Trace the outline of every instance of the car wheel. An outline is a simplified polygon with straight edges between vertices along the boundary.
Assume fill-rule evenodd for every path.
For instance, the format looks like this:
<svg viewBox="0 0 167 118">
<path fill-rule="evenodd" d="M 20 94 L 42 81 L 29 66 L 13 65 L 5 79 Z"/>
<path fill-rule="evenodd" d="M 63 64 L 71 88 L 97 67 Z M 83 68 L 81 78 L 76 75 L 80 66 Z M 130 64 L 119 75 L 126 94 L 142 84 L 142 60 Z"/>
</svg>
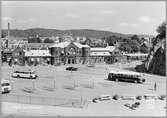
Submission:
<svg viewBox="0 0 167 118">
<path fill-rule="evenodd" d="M 20 75 L 17 75 L 17 78 L 20 78 Z"/>
<path fill-rule="evenodd" d="M 32 79 L 32 76 L 30 76 L 30 79 Z"/>
</svg>

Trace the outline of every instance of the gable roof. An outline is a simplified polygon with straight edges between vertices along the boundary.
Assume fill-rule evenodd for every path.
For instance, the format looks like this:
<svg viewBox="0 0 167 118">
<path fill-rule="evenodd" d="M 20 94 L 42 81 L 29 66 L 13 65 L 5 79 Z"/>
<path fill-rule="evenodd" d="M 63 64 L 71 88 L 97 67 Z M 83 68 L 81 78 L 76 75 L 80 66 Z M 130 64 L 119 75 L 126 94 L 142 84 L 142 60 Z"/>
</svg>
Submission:
<svg viewBox="0 0 167 118">
<path fill-rule="evenodd" d="M 112 52 L 116 49 L 115 46 L 108 46 L 104 48 L 92 48 L 90 49 L 93 53 L 94 51 L 97 52 Z"/>
<path fill-rule="evenodd" d="M 24 50 L 25 54 L 25 57 L 47 57 L 52 55 L 50 53 L 49 50 L 28 50 L 30 51 Z"/>
<path fill-rule="evenodd" d="M 64 48 L 68 46 L 71 42 L 70 42 L 66 41 L 65 42 L 57 43 L 49 47 L 57 47 Z M 87 45 L 83 45 L 79 43 L 75 42 L 72 42 L 72 43 L 78 47 L 79 48 L 86 47 L 90 47 Z"/>
</svg>

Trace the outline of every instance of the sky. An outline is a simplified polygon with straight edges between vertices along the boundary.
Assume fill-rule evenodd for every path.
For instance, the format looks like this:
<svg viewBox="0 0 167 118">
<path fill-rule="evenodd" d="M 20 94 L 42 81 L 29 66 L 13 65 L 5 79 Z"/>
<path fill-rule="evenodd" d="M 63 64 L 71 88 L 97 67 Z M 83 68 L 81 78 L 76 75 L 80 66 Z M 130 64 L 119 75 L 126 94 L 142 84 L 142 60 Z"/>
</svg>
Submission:
<svg viewBox="0 0 167 118">
<path fill-rule="evenodd" d="M 165 1 L 157 2 L 150 1 L 148 2 L 139 2 L 135 1 L 123 2 L 105 1 L 101 2 L 93 1 L 89 2 L 77 1 L 69 1 L 71 2 L 63 1 L 47 1 L 49 2 L 41 1 L 2 1 L 2 28 L 6 30 L 8 21 L 11 25 L 11 29 L 17 29 L 40 28 L 47 28 L 64 30 L 65 29 L 92 29 L 109 31 L 128 34 L 143 34 L 156 35 L 156 29 L 166 18 L 166 12 Z"/>
</svg>

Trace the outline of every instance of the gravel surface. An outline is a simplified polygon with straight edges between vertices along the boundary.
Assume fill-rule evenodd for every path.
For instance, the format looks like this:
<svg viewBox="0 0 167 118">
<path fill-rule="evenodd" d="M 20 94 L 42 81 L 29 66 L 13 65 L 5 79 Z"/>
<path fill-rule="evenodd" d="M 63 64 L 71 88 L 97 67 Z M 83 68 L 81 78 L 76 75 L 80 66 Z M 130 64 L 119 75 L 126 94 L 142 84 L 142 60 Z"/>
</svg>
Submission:
<svg viewBox="0 0 167 118">
<path fill-rule="evenodd" d="M 19 101 L 11 101 L 11 99 L 7 101 L 8 96 L 16 95 L 36 97 L 51 97 L 59 99 L 64 99 L 68 100 L 73 99 L 81 100 L 82 98 L 85 100 L 90 100 L 94 98 L 103 94 L 107 94 L 114 95 L 116 94 L 121 95 L 127 95 L 125 94 L 136 95 L 152 94 L 165 95 L 166 93 L 166 77 L 142 73 L 142 77 L 147 80 L 144 84 L 140 84 L 119 82 L 115 82 L 106 80 L 109 72 L 111 69 L 118 70 L 123 69 L 127 70 L 134 71 L 134 66 L 142 62 L 135 61 L 130 63 L 118 63 L 110 65 L 98 64 L 94 67 L 88 67 L 85 65 L 75 65 L 73 66 L 78 67 L 78 71 L 70 72 L 65 70 L 67 66 L 47 66 L 25 67 L 17 67 L 19 66 L 11 67 L 4 65 L 2 67 L 2 77 L 5 79 L 9 79 L 13 81 L 13 88 L 14 88 L 12 92 L 6 95 L 2 95 L 3 99 L 2 112 L 5 114 L 13 114 L 36 115 L 57 115 L 72 116 L 77 115 L 75 116 L 81 115 L 90 116 L 99 115 L 103 116 L 107 115 L 112 116 L 165 116 L 165 101 L 157 100 L 153 102 L 148 101 L 144 100 L 140 101 L 141 105 L 136 110 L 132 110 L 124 106 L 124 104 L 129 103 L 135 103 L 135 101 L 127 100 L 120 100 L 116 101 L 114 100 L 104 101 L 96 103 L 91 103 L 83 108 L 78 108 L 62 106 L 45 106 L 25 104 L 13 103 Z M 26 79 L 11 78 L 12 71 L 24 68 L 29 68 L 33 69 L 37 73 L 39 77 L 34 81 Z M 32 93 L 28 93 L 22 90 L 28 88 L 33 88 L 35 85 L 35 91 Z M 157 85 L 157 91 L 153 90 L 154 85 L 155 81 Z"/>
</svg>

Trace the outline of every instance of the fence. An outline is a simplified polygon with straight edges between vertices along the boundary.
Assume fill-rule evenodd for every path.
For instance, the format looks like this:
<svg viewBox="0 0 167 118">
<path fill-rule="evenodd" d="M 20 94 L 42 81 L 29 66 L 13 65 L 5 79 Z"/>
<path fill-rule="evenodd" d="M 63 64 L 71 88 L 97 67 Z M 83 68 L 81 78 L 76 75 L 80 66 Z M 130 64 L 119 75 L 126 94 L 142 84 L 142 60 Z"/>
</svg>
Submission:
<svg viewBox="0 0 167 118">
<path fill-rule="evenodd" d="M 82 97 L 77 99 L 70 99 L 64 98 L 48 97 L 41 97 L 37 96 L 23 95 L 9 94 L 6 94 L 2 95 L 2 101 L 7 102 L 13 102 L 27 104 L 45 105 L 57 106 L 66 107 L 82 108 L 87 108 L 88 104 L 88 101 Z"/>
</svg>

